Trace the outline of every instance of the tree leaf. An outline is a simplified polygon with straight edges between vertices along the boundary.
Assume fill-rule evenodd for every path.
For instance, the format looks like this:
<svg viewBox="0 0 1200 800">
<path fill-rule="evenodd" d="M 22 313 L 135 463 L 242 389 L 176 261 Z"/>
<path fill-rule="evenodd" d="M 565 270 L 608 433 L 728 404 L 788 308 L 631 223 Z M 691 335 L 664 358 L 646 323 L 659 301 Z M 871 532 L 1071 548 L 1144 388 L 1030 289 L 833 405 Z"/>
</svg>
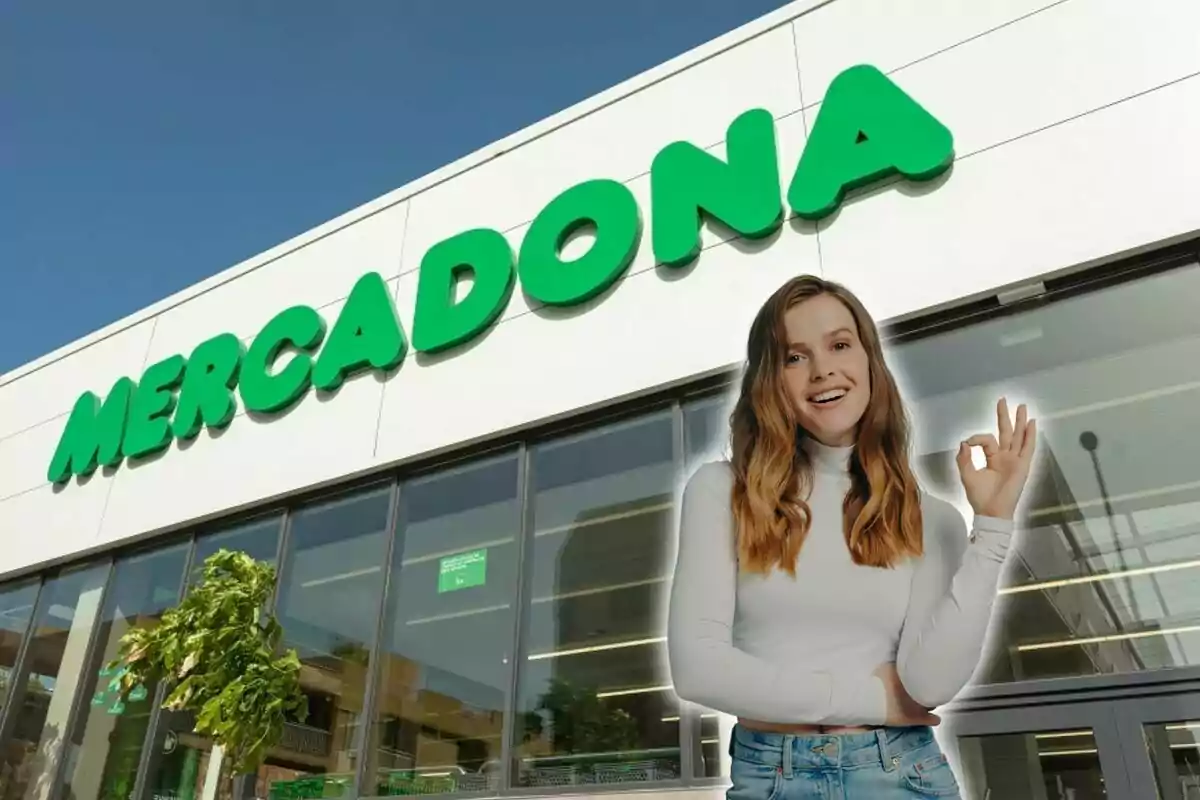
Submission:
<svg viewBox="0 0 1200 800">
<path fill-rule="evenodd" d="M 194 713 L 196 732 L 208 736 L 228 753 L 237 772 L 255 772 L 269 750 L 278 744 L 287 720 L 303 721 L 307 714 L 307 699 L 300 687 L 300 660 L 295 651 L 277 652 L 282 629 L 275 617 L 263 611 L 275 588 L 276 574 L 271 565 L 255 561 L 246 554 L 222 549 L 208 558 L 201 567 L 201 580 L 177 606 L 166 611 L 157 625 L 134 627 L 123 636 L 112 669 L 124 669 L 117 682 L 122 702 L 132 691 L 160 680 L 170 680 L 163 708 Z"/>
</svg>

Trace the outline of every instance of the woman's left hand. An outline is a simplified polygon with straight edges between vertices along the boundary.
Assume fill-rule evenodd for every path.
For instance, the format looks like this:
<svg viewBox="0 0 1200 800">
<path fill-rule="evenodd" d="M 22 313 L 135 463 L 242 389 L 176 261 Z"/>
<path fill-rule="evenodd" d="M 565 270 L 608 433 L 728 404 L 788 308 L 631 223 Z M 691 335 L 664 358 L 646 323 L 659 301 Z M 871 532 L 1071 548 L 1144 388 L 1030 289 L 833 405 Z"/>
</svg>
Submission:
<svg viewBox="0 0 1200 800">
<path fill-rule="evenodd" d="M 999 438 L 990 434 L 978 434 L 961 443 L 956 458 L 961 480 L 970 504 L 976 514 L 1012 520 L 1029 474 L 1036 442 L 1036 421 L 1027 420 L 1026 406 L 1022 403 L 1017 409 L 1015 425 L 1010 418 L 1006 399 L 1001 398 L 997 406 Z M 971 447 L 982 447 L 986 458 L 986 466 L 978 469 L 972 464 Z"/>
</svg>

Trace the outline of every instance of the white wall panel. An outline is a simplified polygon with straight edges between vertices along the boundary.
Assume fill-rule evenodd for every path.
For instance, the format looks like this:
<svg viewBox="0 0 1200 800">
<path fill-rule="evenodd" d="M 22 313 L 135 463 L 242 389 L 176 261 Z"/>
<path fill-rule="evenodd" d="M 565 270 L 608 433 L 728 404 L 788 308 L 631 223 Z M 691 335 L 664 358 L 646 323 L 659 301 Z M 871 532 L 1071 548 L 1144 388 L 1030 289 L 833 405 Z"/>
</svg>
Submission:
<svg viewBox="0 0 1200 800">
<path fill-rule="evenodd" d="M 98 474 L 81 485 L 76 483 L 57 489 L 48 484 L 0 501 L 0 535 L 4 543 L 0 551 L 0 574 L 65 556 L 94 546 L 109 488 L 108 481 Z"/>
<path fill-rule="evenodd" d="M 384 463 L 488 436 L 534 420 L 552 418 L 740 361 L 750 321 L 769 293 L 789 277 L 818 270 L 816 239 L 807 224 L 789 223 L 770 245 L 729 242 L 703 252 L 692 269 L 665 276 L 655 269 L 629 277 L 586 306 L 569 312 L 541 310 L 505 321 L 458 354 L 430 361 L 409 360 L 387 387 L 381 418 L 378 460 Z"/>
<path fill-rule="evenodd" d="M 239 404 L 239 411 L 226 430 L 215 435 L 206 430 L 181 450 L 177 442 L 156 461 L 132 468 L 126 462 L 112 478 L 113 490 L 100 534 L 103 542 L 114 542 L 142 532 L 209 515 L 305 487 L 309 487 L 365 469 L 372 461 L 383 383 L 375 374 L 362 374 L 348 380 L 334 396 L 319 396 L 311 390 L 298 404 L 282 415 L 265 421 L 248 416 Z M 321 309 L 322 315 L 331 326 L 344 305 L 344 299 Z M 394 294 L 397 278 L 387 284 Z M 156 498 L 154 503 L 143 502 L 148 497 Z"/>
<path fill-rule="evenodd" d="M 742 111 L 762 106 L 778 117 L 800 107 L 792 36 L 785 24 L 588 115 L 416 196 L 411 202 L 410 232 L 404 255 L 404 270 L 415 269 L 429 246 L 464 229 L 483 226 L 505 231 L 531 220 L 546 203 L 563 190 L 585 179 L 606 178 L 624 181 L 648 171 L 656 151 L 673 140 L 684 139 L 705 147 L 724 140 L 728 124 Z"/>
<path fill-rule="evenodd" d="M 852 287 L 879 318 L 896 317 L 1042 275 L 1200 230 L 1200 151 L 1193 145 L 1200 137 L 1200 80 L 1198 76 L 959 161 L 939 189 L 918 195 L 893 185 L 852 200 L 820 233 L 825 274 Z"/>
<path fill-rule="evenodd" d="M 780 169 L 781 197 L 785 197 L 787 188 L 806 141 L 806 127 L 803 113 L 798 111 L 776 121 L 776 138 Z M 626 274 L 632 276 L 653 269 L 656 265 L 652 244 L 653 214 L 651 208 L 651 181 L 648 173 L 626 183 L 642 210 L 643 232 L 639 249 Z M 736 234 L 730 229 L 704 218 L 701 225 L 700 238 L 702 249 L 707 249 L 734 238 Z M 518 285 L 502 318 L 509 319 L 531 311 L 532 306 L 538 306 L 525 296 Z M 591 239 L 587 237 L 578 237 L 568 243 L 564 251 L 565 258 L 578 257 L 586 251 Z M 517 253 L 531 222 L 509 232 L 506 236 Z M 725 141 L 707 149 L 719 158 L 726 158 Z M 415 272 L 411 279 L 415 286 Z"/>
<path fill-rule="evenodd" d="M 892 74 L 893 79 L 947 125 L 953 133 L 959 158 L 1200 72 L 1200 4 L 1191 0 L 1148 0 L 1142 4 L 1120 0 L 1071 0 Z"/>
<path fill-rule="evenodd" d="M 804 104 L 809 105 L 821 101 L 829 84 L 838 73 L 850 66 L 868 63 L 888 72 L 927 57 L 1036 11 L 1055 4 L 1054 0 L 851 0 L 836 0 L 796 19 L 793 23 L 800 62 Z"/>
<path fill-rule="evenodd" d="M 231 331 L 243 339 L 252 338 L 265 323 L 278 312 L 297 304 L 320 306 L 347 297 L 358 277 L 367 272 L 380 272 L 386 280 L 398 275 L 407 206 L 401 203 L 322 238 L 168 311 L 159 317 L 151 347 L 150 363 L 177 353 L 187 356 L 196 345 L 217 334 Z"/>
<path fill-rule="evenodd" d="M 154 322 L 147 321 L 113 335 L 67 358 L 44 367 L 13 382 L 0 386 L 0 439 L 71 411 L 80 393 L 90 389 L 103 397 L 118 378 L 128 374 L 138 375 L 144 363 Z"/>
<path fill-rule="evenodd" d="M 780 165 L 781 195 L 786 193 L 786 189 L 804 146 L 806 130 L 803 114 L 798 111 L 776 121 L 776 139 Z M 653 221 L 650 176 L 646 173 L 625 183 L 635 197 L 642 214 L 643 232 L 639 250 L 624 276 L 629 277 L 653 269 L 656 264 L 651 241 Z M 411 331 L 419 271 L 410 271 L 401 275 L 398 308 L 403 309 L 401 316 L 406 331 Z M 715 225 L 706 219 L 702 222 L 700 236 L 702 249 L 707 249 L 734 237 L 734 232 L 724 226 Z M 506 320 L 526 314 L 537 304 L 525 296 L 518 282 L 501 319 Z M 587 234 L 573 238 L 564 250 L 565 258 L 577 257 L 585 253 L 592 240 Z M 531 222 L 508 231 L 505 235 L 516 257 Z M 725 159 L 725 142 L 721 141 L 707 149 L 717 156 Z"/>
<path fill-rule="evenodd" d="M 33 489 L 48 483 L 47 474 L 49 465 L 68 418 L 63 416 L 39 424 L 4 439 L 0 440 L 0 499 Z"/>
</svg>

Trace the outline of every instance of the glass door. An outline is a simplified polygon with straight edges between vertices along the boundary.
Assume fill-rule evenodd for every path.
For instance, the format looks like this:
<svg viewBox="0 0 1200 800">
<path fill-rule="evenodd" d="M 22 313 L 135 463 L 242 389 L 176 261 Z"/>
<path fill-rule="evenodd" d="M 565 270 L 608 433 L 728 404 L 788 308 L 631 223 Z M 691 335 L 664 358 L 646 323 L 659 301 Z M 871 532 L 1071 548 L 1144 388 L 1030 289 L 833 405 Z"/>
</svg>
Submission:
<svg viewBox="0 0 1200 800">
<path fill-rule="evenodd" d="M 1200 800 L 1200 694 L 1190 693 L 1164 696 L 1131 698 L 1114 703 L 1114 710 L 1131 785 L 1136 788 L 1138 797 L 1165 800 Z"/>
<path fill-rule="evenodd" d="M 1113 703 L 1064 704 L 1045 701 L 1035 706 L 969 711 L 947 716 L 935 733 L 957 771 L 964 800 L 1145 800 L 1153 795 L 1130 790 Z"/>
</svg>

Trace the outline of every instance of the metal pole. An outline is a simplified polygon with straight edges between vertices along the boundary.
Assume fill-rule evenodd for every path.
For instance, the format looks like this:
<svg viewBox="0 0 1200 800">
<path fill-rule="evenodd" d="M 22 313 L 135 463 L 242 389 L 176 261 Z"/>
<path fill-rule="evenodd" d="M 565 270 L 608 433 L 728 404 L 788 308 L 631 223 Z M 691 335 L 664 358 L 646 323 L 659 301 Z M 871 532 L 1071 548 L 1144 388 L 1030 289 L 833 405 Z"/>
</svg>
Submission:
<svg viewBox="0 0 1200 800">
<path fill-rule="evenodd" d="M 527 555 L 532 553 L 531 543 L 534 523 L 533 494 L 534 490 L 529 448 L 523 441 L 518 448 L 517 486 L 519 501 L 520 526 L 516 546 L 516 589 L 514 601 L 514 613 L 509 682 L 506 692 L 502 725 L 500 785 L 498 791 L 503 792 L 516 787 L 514 742 L 517 725 L 520 682 L 524 650 L 523 639 L 528 620 L 529 599 L 531 595 L 532 565 L 527 563 Z"/>
<path fill-rule="evenodd" d="M 266 611 L 274 615 L 278 605 L 280 592 L 284 577 L 284 561 L 287 555 L 290 545 L 293 517 L 291 509 L 287 507 L 281 515 L 277 552 L 275 561 L 276 583 Z"/>
<path fill-rule="evenodd" d="M 360 729 L 356 735 L 355 750 L 359 755 L 353 787 L 353 797 L 362 797 L 374 770 L 375 750 L 372 737 L 377 699 L 378 685 L 383 678 L 383 670 L 380 661 L 384 638 L 388 634 L 385 627 L 388 614 L 392 575 L 398 564 L 396 553 L 403 554 L 403 546 L 397 548 L 396 543 L 403 535 L 401 513 L 401 482 L 397 479 L 392 484 L 386 526 L 388 536 L 384 559 L 385 569 L 377 613 L 377 622 L 368 662 L 367 683 L 365 689 Z M 364 796 L 375 795 L 372 790 Z"/>
<path fill-rule="evenodd" d="M 695 706 L 677 699 L 679 713 L 678 732 L 680 759 L 680 779 L 686 783 L 702 776 L 696 774 L 696 765 L 703 763 L 702 753 L 696 751 L 699 747 L 698 714 Z M 682 404 L 676 400 L 671 407 L 672 436 L 674 471 L 676 483 L 684 479 L 687 468 L 684 418 Z M 671 518 L 672 529 L 668 535 L 675 546 L 670 549 L 668 557 L 672 562 L 662 565 L 668 575 L 672 574 L 673 560 L 677 553 L 678 515 L 676 511 Z"/>
<path fill-rule="evenodd" d="M 31 614 L 10 675 L 10 684 L 4 704 L 0 709 L 0 743 L 6 743 L 11 732 L 10 725 L 15 722 L 16 716 L 14 709 L 24 698 L 24 690 L 26 683 L 25 673 L 31 641 L 34 637 L 36 623 L 45 588 L 46 581 L 44 577 L 38 579 L 38 587 L 35 593 Z"/>
</svg>

